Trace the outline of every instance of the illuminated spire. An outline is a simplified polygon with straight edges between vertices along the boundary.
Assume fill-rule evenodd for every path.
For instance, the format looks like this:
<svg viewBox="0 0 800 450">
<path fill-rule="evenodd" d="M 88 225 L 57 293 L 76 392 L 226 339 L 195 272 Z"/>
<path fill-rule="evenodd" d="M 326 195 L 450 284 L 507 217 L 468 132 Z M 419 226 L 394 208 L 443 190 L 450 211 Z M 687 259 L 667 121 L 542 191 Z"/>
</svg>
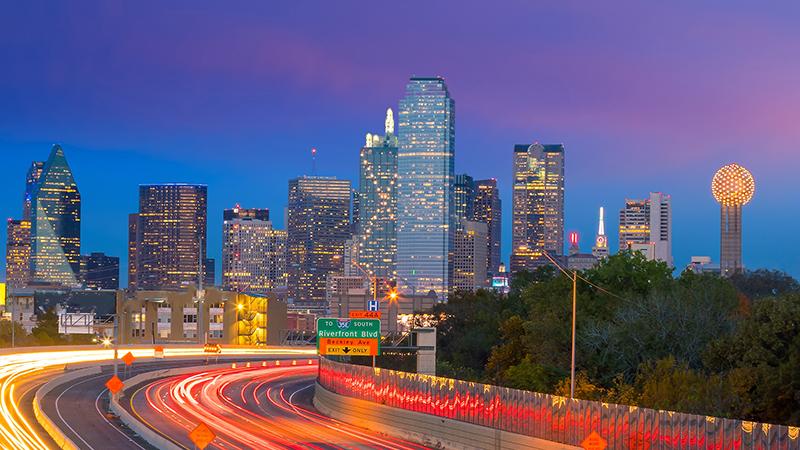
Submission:
<svg viewBox="0 0 800 450">
<path fill-rule="evenodd" d="M 600 209 L 599 226 L 598 231 L 598 235 L 605 235 L 604 228 L 604 207 L 601 206 Z"/>
<path fill-rule="evenodd" d="M 394 130 L 395 126 L 393 117 L 393 113 L 391 108 L 387 108 L 385 124 L 385 132 L 387 135 L 394 134 Z"/>
</svg>

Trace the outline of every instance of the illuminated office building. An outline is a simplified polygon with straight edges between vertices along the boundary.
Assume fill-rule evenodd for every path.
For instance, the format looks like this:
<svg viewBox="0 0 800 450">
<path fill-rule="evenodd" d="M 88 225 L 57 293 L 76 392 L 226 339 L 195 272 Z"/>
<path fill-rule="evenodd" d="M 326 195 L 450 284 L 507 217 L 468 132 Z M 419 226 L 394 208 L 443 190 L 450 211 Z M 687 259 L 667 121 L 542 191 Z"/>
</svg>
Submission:
<svg viewBox="0 0 800 450">
<path fill-rule="evenodd" d="M 136 290 L 137 253 L 138 241 L 137 233 L 138 227 L 138 213 L 133 213 L 128 215 L 128 259 L 127 263 L 128 279 L 128 290 Z"/>
<path fill-rule="evenodd" d="M 206 271 L 202 266 L 206 260 L 207 232 L 207 186 L 198 184 L 171 183 L 139 185 L 139 209 L 136 226 L 135 258 L 136 262 L 135 289 L 148 290 L 175 290 L 197 285 Z"/>
<path fill-rule="evenodd" d="M 455 104 L 442 77 L 412 77 L 407 84 L 405 97 L 400 100 L 399 111 L 397 268 L 398 289 L 403 293 L 424 294 L 434 290 L 439 300 L 446 300 L 452 276 L 452 257 L 455 219 L 453 197 L 455 137 Z"/>
<path fill-rule="evenodd" d="M 458 290 L 473 291 L 480 288 L 488 286 L 487 268 L 488 252 L 488 225 L 482 222 L 460 219 L 461 223 L 455 233 L 454 243 L 452 288 Z"/>
<path fill-rule="evenodd" d="M 652 192 L 647 199 L 626 199 L 625 207 L 619 211 L 619 247 L 621 251 L 627 249 L 641 252 L 647 259 L 664 261 L 672 268 L 673 264 L 671 249 L 671 201 L 670 196 L 662 193 Z"/>
<path fill-rule="evenodd" d="M 535 143 L 530 145 L 515 145 L 514 150 L 513 213 L 511 268 L 512 274 L 524 270 L 531 271 L 538 267 L 549 263 L 544 254 L 545 250 L 552 257 L 563 254 L 564 238 L 564 146 L 560 144 L 554 145 L 544 145 Z"/>
<path fill-rule="evenodd" d="M 30 194 L 31 240 L 31 281 L 35 283 L 77 287 L 80 283 L 80 258 L 81 236 L 80 232 L 81 218 L 81 197 L 76 183 L 63 151 L 59 145 L 54 145 Z"/>
<path fill-rule="evenodd" d="M 502 216 L 502 206 L 495 178 L 475 181 L 474 188 L 473 214 L 472 219 L 476 221 L 486 223 L 488 228 L 488 245 L 487 272 L 489 277 L 499 273 L 499 267 L 501 263 L 501 238 Z"/>
<path fill-rule="evenodd" d="M 33 192 L 40 178 L 44 168 L 44 162 L 40 161 L 33 161 L 26 175 L 26 186 L 24 195 L 23 210 L 23 220 L 30 220 L 31 214 L 31 207 Z"/>
<path fill-rule="evenodd" d="M 398 142 L 394 132 L 394 123 L 392 109 L 387 109 L 384 135 L 367 133 L 365 146 L 360 150 L 360 170 L 358 198 L 359 202 L 359 231 L 357 264 L 371 276 L 386 279 L 393 279 L 395 275 L 395 260 L 397 249 L 397 182 Z M 345 266 L 345 274 L 350 269 Z"/>
<path fill-rule="evenodd" d="M 6 282 L 9 289 L 25 288 L 30 282 L 30 221 L 9 219 L 7 223 L 6 269 Z"/>
<path fill-rule="evenodd" d="M 274 229 L 267 209 L 244 209 L 237 205 L 231 209 L 225 209 L 223 213 L 222 284 L 224 290 L 240 292 L 265 294 L 273 291 L 277 288 L 286 286 L 287 279 L 286 266 L 286 231 Z"/>
<path fill-rule="evenodd" d="M 306 309 L 320 311 L 327 309 L 325 290 L 327 277 L 330 272 L 342 273 L 345 243 L 350 237 L 351 182 L 333 177 L 305 176 L 289 180 L 287 238 L 288 260 L 288 296 L 293 302 L 293 309 Z"/>
</svg>

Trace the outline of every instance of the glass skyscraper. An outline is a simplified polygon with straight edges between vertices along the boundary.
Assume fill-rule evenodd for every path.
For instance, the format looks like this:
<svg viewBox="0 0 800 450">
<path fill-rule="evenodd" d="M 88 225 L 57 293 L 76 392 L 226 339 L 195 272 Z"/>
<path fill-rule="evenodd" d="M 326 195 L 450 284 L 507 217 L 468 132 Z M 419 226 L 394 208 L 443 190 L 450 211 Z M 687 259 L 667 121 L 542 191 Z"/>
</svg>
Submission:
<svg viewBox="0 0 800 450">
<path fill-rule="evenodd" d="M 366 143 L 360 152 L 359 215 L 358 264 L 371 276 L 384 279 L 395 279 L 395 258 L 397 250 L 397 176 L 398 142 L 394 132 L 394 123 L 392 110 L 388 108 L 384 136 L 367 134 Z M 348 273 L 347 267 L 344 273 Z"/>
<path fill-rule="evenodd" d="M 59 145 L 53 145 L 48 159 L 44 164 L 37 180 L 30 184 L 31 250 L 31 278 L 34 283 L 39 283 L 73 287 L 80 286 L 80 253 L 81 197 L 76 183 L 63 151 Z M 27 179 L 33 179 L 30 174 L 37 170 L 35 162 Z"/>
<path fill-rule="evenodd" d="M 350 237 L 351 182 L 333 177 L 305 176 L 289 180 L 287 236 L 288 258 L 288 296 L 292 299 L 294 308 L 323 312 L 327 309 L 326 292 L 326 280 L 329 273 L 341 273 L 343 269 L 345 243 Z"/>
<path fill-rule="evenodd" d="M 533 270 L 540 266 L 548 264 L 548 260 L 544 255 L 544 250 L 553 257 L 563 254 L 564 240 L 564 146 L 560 144 L 554 145 L 544 145 L 536 143 L 530 145 L 514 145 L 513 213 L 511 270 L 512 274 L 521 270 Z"/>
<path fill-rule="evenodd" d="M 135 281 L 135 288 L 142 290 L 173 290 L 182 289 L 190 285 L 197 285 L 205 270 L 201 265 L 205 265 L 207 242 L 207 186 L 198 184 L 171 183 L 139 185 L 139 212 L 135 219 L 138 223 L 128 229 L 135 228 L 136 238 L 135 245 L 129 245 L 129 259 L 132 256 L 136 262 Z"/>
<path fill-rule="evenodd" d="M 440 77 L 412 77 L 406 87 L 405 97 L 399 103 L 398 198 L 397 258 L 397 278 L 399 289 L 406 294 L 424 294 L 433 290 L 440 300 L 446 300 L 450 285 L 455 216 L 453 199 L 455 134 L 455 102 L 450 96 L 444 79 Z"/>
<path fill-rule="evenodd" d="M 472 177 L 466 174 L 457 174 L 454 178 L 453 194 L 455 215 L 455 225 L 457 229 L 461 228 L 461 220 L 472 220 L 474 207 L 474 181 Z"/>
</svg>

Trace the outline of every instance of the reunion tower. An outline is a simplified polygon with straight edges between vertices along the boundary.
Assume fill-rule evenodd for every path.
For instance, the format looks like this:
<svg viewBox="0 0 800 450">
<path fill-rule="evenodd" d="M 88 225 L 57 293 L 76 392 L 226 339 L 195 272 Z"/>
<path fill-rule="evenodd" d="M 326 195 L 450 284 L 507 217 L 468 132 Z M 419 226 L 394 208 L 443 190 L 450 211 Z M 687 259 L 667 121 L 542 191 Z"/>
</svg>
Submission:
<svg viewBox="0 0 800 450">
<path fill-rule="evenodd" d="M 742 206 L 750 201 L 754 193 L 755 187 L 754 178 L 748 170 L 737 164 L 733 163 L 724 166 L 717 171 L 712 180 L 712 194 L 721 207 L 721 226 L 720 267 L 722 276 L 728 276 L 743 271 L 742 254 Z"/>
</svg>

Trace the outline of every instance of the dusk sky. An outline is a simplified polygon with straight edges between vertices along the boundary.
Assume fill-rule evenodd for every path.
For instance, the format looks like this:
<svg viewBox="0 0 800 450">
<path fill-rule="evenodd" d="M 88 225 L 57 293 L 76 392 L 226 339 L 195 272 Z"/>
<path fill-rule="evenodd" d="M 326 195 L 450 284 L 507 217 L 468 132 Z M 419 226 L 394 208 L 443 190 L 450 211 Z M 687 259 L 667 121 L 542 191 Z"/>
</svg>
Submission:
<svg viewBox="0 0 800 450">
<path fill-rule="evenodd" d="M 142 183 L 193 182 L 209 185 L 209 254 L 220 262 L 222 209 L 235 205 L 269 208 L 281 228 L 289 178 L 311 173 L 310 148 L 318 148 L 317 173 L 357 181 L 359 152 L 366 132 L 382 132 L 385 108 L 395 109 L 410 76 L 444 75 L 456 105 L 456 170 L 480 178 L 497 177 L 504 201 L 503 260 L 507 262 L 510 246 L 512 152 L 515 143 L 563 143 L 566 148 L 566 231 L 579 230 L 583 251 L 589 251 L 597 228 L 597 208 L 605 205 L 612 252 L 617 248 L 617 215 L 626 198 L 643 198 L 652 190 L 673 195 L 673 251 L 676 266 L 683 268 L 691 255 L 708 255 L 719 261 L 719 209 L 710 192 L 711 175 L 722 165 L 735 161 L 752 170 L 757 192 L 744 211 L 743 259 L 746 267 L 782 269 L 800 277 L 800 201 L 800 2 L 743 2 L 739 1 L 599 2 L 563 1 L 251 2 L 113 2 L 5 2 L 0 15 L 0 169 L 0 213 L 7 217 L 21 217 L 25 173 L 31 160 L 45 160 L 53 143 L 62 144 L 83 197 L 82 252 L 101 251 L 120 257 L 125 281 L 127 214 L 137 210 L 137 186 Z"/>
</svg>

